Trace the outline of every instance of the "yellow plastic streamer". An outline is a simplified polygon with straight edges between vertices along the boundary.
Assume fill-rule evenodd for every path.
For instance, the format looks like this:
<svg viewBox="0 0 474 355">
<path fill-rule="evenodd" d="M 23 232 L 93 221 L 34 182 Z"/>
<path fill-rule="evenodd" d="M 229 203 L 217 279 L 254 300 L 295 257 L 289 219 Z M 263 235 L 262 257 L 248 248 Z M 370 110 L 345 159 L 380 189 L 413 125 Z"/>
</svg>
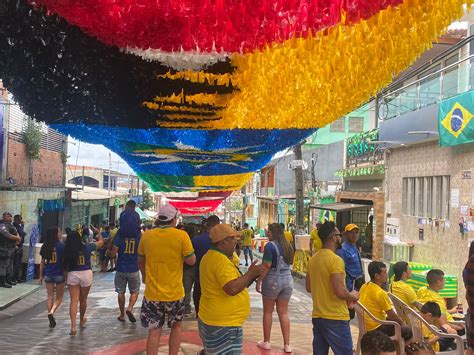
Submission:
<svg viewBox="0 0 474 355">
<path fill-rule="evenodd" d="M 184 122 L 158 123 L 163 126 L 215 129 L 227 129 L 232 128 L 257 129 L 315 128 L 324 126 L 341 117 L 368 100 L 391 81 L 393 77 L 405 69 L 436 40 L 440 33 L 454 20 L 462 16 L 462 4 L 471 5 L 472 0 L 405 0 L 402 5 L 387 8 L 367 20 L 345 26 L 343 19 L 339 25 L 304 39 L 300 38 L 291 39 L 281 44 L 276 44 L 264 50 L 244 55 L 234 55 L 231 63 L 238 68 L 229 79 L 241 90 L 231 95 L 212 95 L 200 94 L 184 98 L 188 103 L 221 105 L 227 107 L 216 114 L 222 118 L 216 121 L 190 123 Z M 172 74 L 172 78 L 191 77 L 198 80 L 212 74 L 200 73 L 193 77 L 191 72 Z M 182 94 L 168 98 L 155 98 L 155 102 L 183 99 Z"/>
<path fill-rule="evenodd" d="M 224 175 L 210 176 L 194 176 L 194 181 L 195 187 L 201 187 L 200 191 L 206 191 L 210 192 L 221 191 L 232 191 L 237 190 L 244 186 L 247 181 L 252 177 L 253 173 L 245 173 L 243 174 Z M 207 187 L 213 187 L 211 188 L 205 188 Z"/>
<path fill-rule="evenodd" d="M 231 82 L 231 74 L 226 73 L 224 74 L 217 74 L 207 73 L 200 71 L 197 72 L 188 70 L 186 71 L 179 72 L 172 74 L 170 71 L 162 75 L 158 75 L 158 78 L 162 78 L 174 80 L 186 80 L 195 83 L 206 83 L 214 85 L 223 86 L 229 86 Z"/>
</svg>

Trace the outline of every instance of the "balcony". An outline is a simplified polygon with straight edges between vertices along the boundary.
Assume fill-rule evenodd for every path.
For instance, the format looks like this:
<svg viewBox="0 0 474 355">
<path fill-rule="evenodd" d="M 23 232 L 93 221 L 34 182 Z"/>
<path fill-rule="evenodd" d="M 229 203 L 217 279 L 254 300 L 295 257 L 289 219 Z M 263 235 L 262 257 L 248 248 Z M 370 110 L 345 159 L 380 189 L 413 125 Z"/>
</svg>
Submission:
<svg viewBox="0 0 474 355">
<path fill-rule="evenodd" d="M 473 89 L 474 79 L 474 55 L 470 54 L 469 46 L 474 36 L 466 38 L 431 60 L 407 76 L 399 79 L 387 88 L 378 99 L 378 119 L 383 121 L 392 119 L 403 115 L 407 113 L 419 110 L 437 104 L 442 101 L 449 98 Z"/>
</svg>

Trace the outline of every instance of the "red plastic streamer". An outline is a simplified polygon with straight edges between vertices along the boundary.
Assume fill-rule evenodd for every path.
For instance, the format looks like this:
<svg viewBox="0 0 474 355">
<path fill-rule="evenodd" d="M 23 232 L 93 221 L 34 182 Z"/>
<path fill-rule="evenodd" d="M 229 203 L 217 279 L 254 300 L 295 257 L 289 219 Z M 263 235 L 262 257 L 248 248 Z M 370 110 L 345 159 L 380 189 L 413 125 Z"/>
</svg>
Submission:
<svg viewBox="0 0 474 355">
<path fill-rule="evenodd" d="M 213 212 L 223 201 L 221 198 L 217 200 L 204 200 L 182 201 L 175 201 L 171 200 L 168 202 L 179 210 L 180 210 L 181 214 L 200 214 Z"/>
<path fill-rule="evenodd" d="M 293 37 L 301 37 L 338 24 L 343 20 L 348 24 L 369 18 L 383 9 L 400 4 L 404 0 L 211 0 L 44 0 L 29 0 L 33 4 L 46 6 L 48 10 L 61 16 L 71 23 L 80 27 L 87 33 L 96 37 L 107 44 L 122 48 L 129 47 L 161 49 L 166 51 L 193 50 L 225 52 L 248 52 L 274 42 L 280 42 Z"/>
</svg>

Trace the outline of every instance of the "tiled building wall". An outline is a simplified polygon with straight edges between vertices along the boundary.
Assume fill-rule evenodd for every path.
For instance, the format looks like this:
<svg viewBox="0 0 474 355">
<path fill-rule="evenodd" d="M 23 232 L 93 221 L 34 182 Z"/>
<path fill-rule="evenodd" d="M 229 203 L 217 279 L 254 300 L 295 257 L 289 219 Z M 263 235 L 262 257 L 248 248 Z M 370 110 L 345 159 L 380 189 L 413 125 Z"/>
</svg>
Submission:
<svg viewBox="0 0 474 355">
<path fill-rule="evenodd" d="M 372 201 L 373 205 L 374 215 L 374 226 L 372 260 L 383 260 L 383 243 L 385 226 L 384 223 L 384 215 L 385 211 L 384 198 L 384 193 L 380 192 L 361 192 L 343 191 L 336 194 L 336 200 L 340 201 L 343 199 L 348 199 L 361 200 Z"/>
<path fill-rule="evenodd" d="M 17 186 L 30 186 L 53 187 L 63 186 L 63 164 L 60 153 L 42 149 L 41 152 L 41 159 L 32 161 L 32 180 L 30 185 L 29 180 L 29 160 L 25 144 L 20 143 L 10 139 L 8 145 L 8 155 L 7 178 L 11 177 L 14 179 Z"/>
<path fill-rule="evenodd" d="M 424 225 L 418 224 L 418 217 L 402 215 L 402 177 L 412 177 L 450 175 L 450 189 L 460 189 L 460 195 L 459 206 L 466 205 L 473 207 L 472 194 L 474 187 L 474 179 L 462 179 L 462 172 L 466 170 L 474 170 L 474 145 L 470 144 L 453 147 L 440 147 L 438 141 L 428 143 L 414 145 L 391 150 L 387 155 L 386 166 L 387 201 L 391 202 L 391 215 L 387 216 L 400 219 L 400 237 L 404 242 L 414 242 L 414 261 L 424 263 L 432 264 L 450 274 L 457 276 L 461 280 L 462 270 L 467 260 L 468 254 L 469 239 L 474 237 L 474 232 L 460 233 L 459 223 L 461 217 L 460 208 L 450 207 L 449 216 L 449 227 L 438 227 L 431 225 Z M 419 229 L 424 229 L 424 241 L 419 240 Z M 464 216 L 467 220 L 474 221 L 474 217 Z M 461 290 L 464 289 L 460 280 Z M 461 291 L 461 300 L 463 297 L 463 291 Z"/>
</svg>

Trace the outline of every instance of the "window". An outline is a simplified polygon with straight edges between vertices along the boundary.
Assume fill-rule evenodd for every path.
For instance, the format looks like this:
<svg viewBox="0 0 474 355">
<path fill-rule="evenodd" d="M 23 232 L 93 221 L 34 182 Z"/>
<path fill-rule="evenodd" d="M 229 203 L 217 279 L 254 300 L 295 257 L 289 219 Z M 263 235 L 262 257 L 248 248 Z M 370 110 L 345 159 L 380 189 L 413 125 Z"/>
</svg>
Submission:
<svg viewBox="0 0 474 355">
<path fill-rule="evenodd" d="M 345 117 L 343 117 L 334 122 L 330 125 L 330 132 L 345 132 Z"/>
<path fill-rule="evenodd" d="M 402 213 L 406 215 L 428 218 L 449 219 L 450 180 L 450 176 L 435 176 L 433 177 L 415 177 L 403 178 L 402 183 Z"/>
<path fill-rule="evenodd" d="M 363 117 L 349 117 L 349 132 L 354 133 L 358 133 L 363 131 L 364 121 Z"/>
</svg>

